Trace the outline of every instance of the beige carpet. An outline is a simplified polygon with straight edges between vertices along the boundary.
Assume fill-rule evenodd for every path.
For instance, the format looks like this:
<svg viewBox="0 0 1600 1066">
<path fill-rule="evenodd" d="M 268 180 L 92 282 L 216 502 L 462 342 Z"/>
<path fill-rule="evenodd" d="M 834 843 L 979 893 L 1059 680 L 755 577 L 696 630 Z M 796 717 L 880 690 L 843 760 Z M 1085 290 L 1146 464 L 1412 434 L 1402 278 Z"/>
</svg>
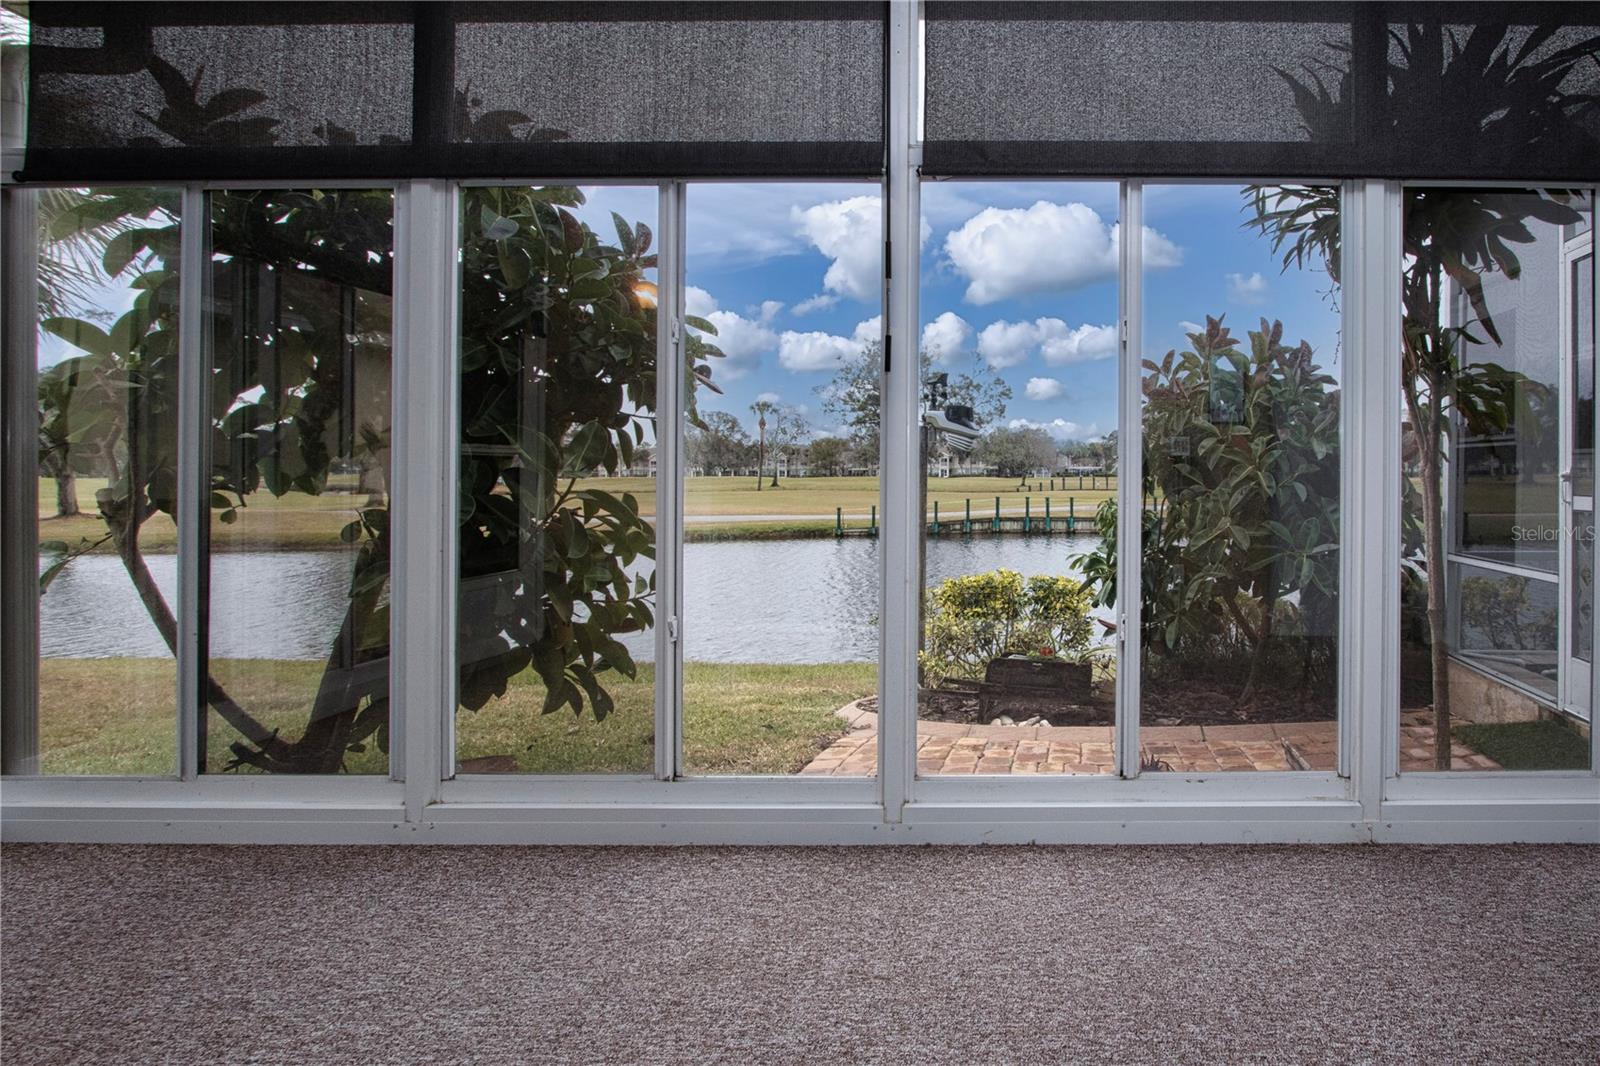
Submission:
<svg viewBox="0 0 1600 1066">
<path fill-rule="evenodd" d="M 1600 1057 L 1600 848 L 1320 848 L 624 849 L 73 847 L 8 845 L 0 855 L 0 1059 L 9 1066 L 46 1062 L 188 1063 L 875 1062 L 1596 1062 Z"/>
</svg>

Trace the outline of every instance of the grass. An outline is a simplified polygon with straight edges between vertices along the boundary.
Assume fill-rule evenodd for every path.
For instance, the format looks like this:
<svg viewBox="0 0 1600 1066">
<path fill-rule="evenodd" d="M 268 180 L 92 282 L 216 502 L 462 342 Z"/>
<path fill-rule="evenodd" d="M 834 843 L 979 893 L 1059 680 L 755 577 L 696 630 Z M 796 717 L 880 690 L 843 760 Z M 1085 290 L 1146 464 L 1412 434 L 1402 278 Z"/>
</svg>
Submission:
<svg viewBox="0 0 1600 1066">
<path fill-rule="evenodd" d="M 334 550 L 349 547 L 340 541 L 339 532 L 356 517 L 357 510 L 366 505 L 367 495 L 337 490 L 319 495 L 289 493 L 277 498 L 264 491 L 249 495 L 233 523 L 223 523 L 214 511 L 211 524 L 212 548 L 216 551 Z M 63 541 L 75 548 L 81 540 L 96 541 L 105 536 L 107 527 L 96 510 L 95 493 L 106 484 L 104 479 L 80 478 L 77 484 L 81 514 L 71 517 L 54 516 L 55 490 L 53 482 L 41 479 L 39 490 L 40 515 L 37 532 L 40 542 Z M 148 519 L 141 530 L 140 545 L 149 554 L 173 553 L 176 549 L 176 526 L 165 514 L 157 514 Z M 114 550 L 108 543 L 97 550 L 104 553 Z"/>
<path fill-rule="evenodd" d="M 795 665 L 689 664 L 685 675 L 685 761 L 690 773 L 788 774 L 800 769 L 844 731 L 833 710 L 875 689 L 877 668 L 871 663 Z M 176 765 L 175 712 L 176 669 L 170 659 L 47 659 L 40 663 L 40 721 L 43 773 L 170 776 Z M 642 663 L 637 680 L 612 685 L 618 708 L 602 722 L 567 710 L 541 715 L 543 689 L 530 671 L 514 679 L 505 697 L 457 716 L 458 758 L 511 755 L 519 773 L 650 773 L 653 769 L 653 669 Z M 212 666 L 217 679 L 264 724 L 290 738 L 298 735 L 323 665 L 314 661 L 218 660 Z M 208 732 L 207 766 L 216 771 L 225 765 L 233 732 L 213 714 Z M 347 757 L 347 772 L 386 774 L 388 756 L 374 747 Z"/>
<path fill-rule="evenodd" d="M 1454 738 L 1495 761 L 1507 770 L 1587 770 L 1590 764 L 1590 742 L 1573 730 L 1556 721 L 1546 720 L 1494 724 L 1457 724 L 1453 730 Z"/>
<path fill-rule="evenodd" d="M 830 477 L 783 479 L 775 490 L 767 478 L 759 491 L 753 478 L 687 478 L 685 520 L 693 528 L 696 519 L 737 514 L 753 516 L 749 522 L 702 523 L 688 531 L 690 540 L 769 539 L 831 535 L 837 510 L 842 509 L 846 528 L 867 528 L 868 516 L 880 500 L 877 477 Z M 211 526 L 213 551 L 330 550 L 344 547 L 338 536 L 367 498 L 344 490 L 313 496 L 293 492 L 278 499 L 263 491 L 251 495 L 233 523 L 222 523 L 214 514 Z M 937 501 L 942 522 L 960 521 L 970 498 L 974 522 L 993 515 L 994 497 L 1000 497 L 1003 510 L 1021 512 L 1028 497 L 1035 517 L 1042 517 L 1047 496 L 1055 520 L 1068 515 L 1069 499 L 1080 522 L 1092 516 L 1098 504 L 1114 494 L 1114 488 L 1078 489 L 1038 492 L 1009 478 L 965 477 L 928 480 L 929 518 Z M 95 509 L 94 493 L 105 485 L 104 479 L 79 478 L 78 495 L 84 513 L 70 518 L 54 517 L 55 483 L 42 478 L 39 487 L 39 541 L 62 541 L 76 547 L 80 540 L 96 541 L 105 535 L 105 526 Z M 633 493 L 644 516 L 655 515 L 655 480 L 644 477 L 581 479 L 578 486 Z M 147 553 L 172 553 L 176 545 L 176 527 L 165 515 L 155 515 L 145 523 L 140 540 Z"/>
</svg>

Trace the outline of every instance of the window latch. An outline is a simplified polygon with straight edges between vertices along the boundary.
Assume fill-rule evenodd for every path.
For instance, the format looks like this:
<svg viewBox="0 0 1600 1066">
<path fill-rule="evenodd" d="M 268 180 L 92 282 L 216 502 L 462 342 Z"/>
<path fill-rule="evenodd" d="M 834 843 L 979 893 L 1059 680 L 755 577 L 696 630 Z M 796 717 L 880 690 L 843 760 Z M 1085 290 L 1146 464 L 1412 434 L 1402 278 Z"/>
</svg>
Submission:
<svg viewBox="0 0 1600 1066">
<path fill-rule="evenodd" d="M 675 645 L 678 641 L 678 622 L 676 616 L 669 616 L 666 621 L 668 642 Z"/>
</svg>

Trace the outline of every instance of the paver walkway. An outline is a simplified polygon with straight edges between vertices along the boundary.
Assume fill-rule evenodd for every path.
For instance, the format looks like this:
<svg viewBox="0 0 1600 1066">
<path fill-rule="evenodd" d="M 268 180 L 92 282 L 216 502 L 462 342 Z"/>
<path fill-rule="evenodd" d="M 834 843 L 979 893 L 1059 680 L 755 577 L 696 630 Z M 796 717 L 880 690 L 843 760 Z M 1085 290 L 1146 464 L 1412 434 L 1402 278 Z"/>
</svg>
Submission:
<svg viewBox="0 0 1600 1066">
<path fill-rule="evenodd" d="M 1113 731 L 1109 726 L 1069 727 L 982 725 L 923 721 L 917 727 L 918 774 L 1114 774 Z M 1147 765 L 1155 759 L 1174 772 L 1329 770 L 1337 769 L 1337 726 L 1333 721 L 1249 725 L 1146 727 L 1141 730 L 1141 758 Z M 837 712 L 849 723 L 850 731 L 823 751 L 802 770 L 805 775 L 873 775 L 877 769 L 877 714 L 852 704 Z M 1401 760 L 1404 772 L 1432 769 L 1433 726 L 1428 712 L 1408 712 L 1402 717 Z M 1458 743 L 1453 750 L 1455 769 L 1499 769 L 1494 761 Z"/>
</svg>

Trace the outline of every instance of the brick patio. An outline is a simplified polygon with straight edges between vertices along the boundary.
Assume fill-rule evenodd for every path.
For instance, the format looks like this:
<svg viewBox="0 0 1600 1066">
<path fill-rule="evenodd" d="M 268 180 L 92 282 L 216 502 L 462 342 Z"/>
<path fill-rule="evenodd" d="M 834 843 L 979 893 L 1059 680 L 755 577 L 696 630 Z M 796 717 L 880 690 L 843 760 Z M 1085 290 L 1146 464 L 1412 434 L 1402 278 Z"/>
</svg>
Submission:
<svg viewBox="0 0 1600 1066">
<path fill-rule="evenodd" d="M 1069 727 L 982 725 L 924 721 L 917 723 L 918 774 L 1114 774 L 1112 727 Z M 1337 727 L 1333 721 L 1251 725 L 1147 727 L 1142 730 L 1141 759 L 1159 759 L 1174 772 L 1333 770 L 1337 765 Z M 837 713 L 849 723 L 849 732 L 818 755 L 800 772 L 815 775 L 873 775 L 877 767 L 877 715 L 852 703 Z M 1402 719 L 1400 754 L 1403 772 L 1432 769 L 1433 728 L 1427 712 L 1406 712 Z M 1452 751 L 1455 769 L 1499 769 L 1497 763 L 1458 743 Z"/>
</svg>

